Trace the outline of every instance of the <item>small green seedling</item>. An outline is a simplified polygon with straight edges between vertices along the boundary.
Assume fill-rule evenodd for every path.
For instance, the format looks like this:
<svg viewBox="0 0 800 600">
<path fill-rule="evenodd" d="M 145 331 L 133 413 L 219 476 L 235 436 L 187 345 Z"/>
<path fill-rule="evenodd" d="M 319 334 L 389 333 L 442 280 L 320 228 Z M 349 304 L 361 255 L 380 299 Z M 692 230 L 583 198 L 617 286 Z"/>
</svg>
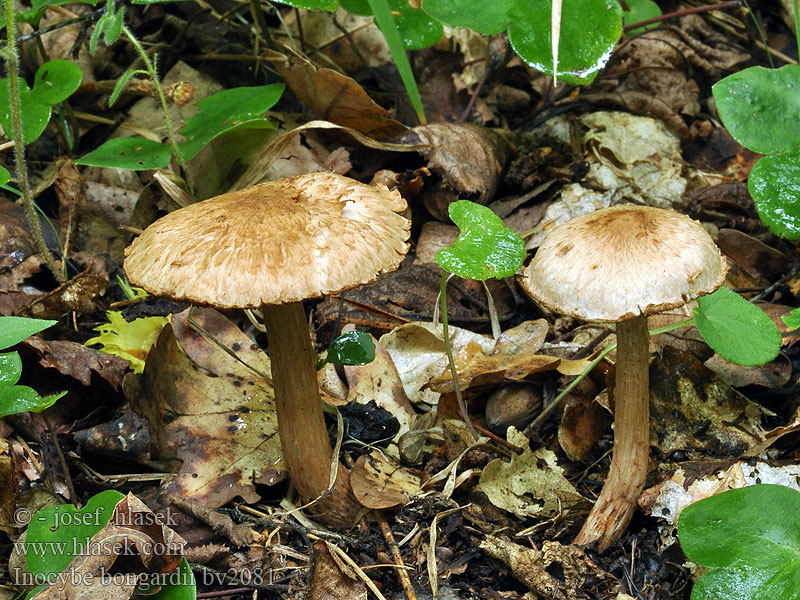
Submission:
<svg viewBox="0 0 800 600">
<path fill-rule="evenodd" d="M 17 385 L 22 373 L 22 362 L 18 352 L 10 352 L 0 353 L 0 418 L 26 411 L 40 412 L 51 406 L 60 398 L 64 396 L 66 392 L 42 396 L 28 386 Z M 19 317 L 5 316 L 0 318 L 0 349 L 5 349 L 15 345 L 26 338 L 51 326 L 58 321 L 30 319 Z"/>
<path fill-rule="evenodd" d="M 52 107 L 67 99 L 80 85 L 82 78 L 80 68 L 69 60 L 50 60 L 41 65 L 35 75 L 33 89 L 29 88 L 24 81 L 20 79 L 19 96 L 22 121 L 22 138 L 24 144 L 29 144 L 37 139 L 43 132 L 50 119 Z M 5 132 L 11 133 L 12 129 L 11 99 L 8 79 L 0 79 L 0 124 Z"/>
<path fill-rule="evenodd" d="M 712 91 L 721 120 L 734 138 L 745 147 L 765 155 L 753 167 L 749 175 L 748 186 L 760 217 L 773 233 L 791 239 L 800 239 L 800 188 L 797 184 L 800 179 L 800 132 L 796 126 L 800 116 L 800 66 L 788 65 L 778 69 L 752 67 L 724 78 L 712 87 Z"/>
<path fill-rule="evenodd" d="M 284 89 L 284 84 L 272 84 L 267 86 L 234 88 L 216 93 L 197 102 L 201 112 L 186 121 L 181 134 L 186 140 L 177 145 L 184 160 L 190 160 L 199 153 L 206 144 L 224 133 L 241 128 L 273 129 L 274 125 L 261 114 L 273 106 L 280 97 Z M 172 145 L 135 137 L 111 139 L 75 162 L 80 165 L 120 168 L 134 170 L 145 170 L 163 168 L 168 165 L 174 153 Z"/>
<path fill-rule="evenodd" d="M 623 13 L 623 25 L 627 27 L 632 24 L 652 19 L 661 16 L 662 12 L 658 5 L 652 0 L 627 0 L 627 9 Z M 639 27 L 625 32 L 626 36 L 632 37 L 641 34 L 646 30 L 658 27 L 660 23 L 652 23 L 643 27 Z"/>
<path fill-rule="evenodd" d="M 696 581 L 691 594 L 691 600 L 794 600 L 800 596 L 800 492 L 785 486 L 766 484 L 759 484 L 718 494 L 694 503 L 681 512 L 678 522 L 678 533 L 681 546 L 688 559 L 709 569 Z"/>
<path fill-rule="evenodd" d="M 504 226 L 502 220 L 487 207 L 465 200 L 460 200 L 449 205 L 448 212 L 452 220 L 459 228 L 460 234 L 453 244 L 438 251 L 434 259 L 443 269 L 441 281 L 440 301 L 443 330 L 443 338 L 462 418 L 476 440 L 478 436 L 469 418 L 461 393 L 449 338 L 446 297 L 446 286 L 449 273 L 463 278 L 484 281 L 491 277 L 499 279 L 513 276 L 522 264 L 525 256 L 524 241 L 516 232 Z M 499 336 L 499 323 L 490 292 L 486 289 L 495 337 Z"/>
<path fill-rule="evenodd" d="M 792 330 L 800 328 L 800 309 L 793 309 L 789 315 L 782 316 L 782 319 L 786 326 Z"/>
<path fill-rule="evenodd" d="M 96 534 L 106 526 L 113 515 L 115 508 L 126 496 L 114 490 L 107 490 L 92 497 L 83 508 L 79 509 L 72 505 L 59 505 L 42 509 L 33 514 L 28 525 L 25 541 L 23 545 L 28 572 L 27 576 L 35 585 L 39 582 L 56 585 L 73 582 L 75 577 L 82 577 L 82 572 L 69 573 L 68 567 L 76 557 L 102 551 L 110 554 L 121 545 L 110 540 L 89 549 L 88 544 Z M 155 600 L 193 600 L 196 596 L 196 589 L 193 575 L 187 561 L 183 558 L 176 572 L 164 578 L 164 583 L 158 593 L 146 596 Z M 159 543 L 162 553 L 176 551 Z M 41 585 L 25 597 L 31 597 L 45 586 Z M 160 524 L 154 518 L 152 524 Z"/>
<path fill-rule="evenodd" d="M 375 356 L 375 346 L 370 336 L 366 332 L 360 331 L 352 331 L 343 334 L 334 339 L 331 343 L 326 354 L 325 358 L 319 361 L 317 367 L 319 369 L 327 363 L 346 366 L 363 365 L 372 362 Z"/>
</svg>

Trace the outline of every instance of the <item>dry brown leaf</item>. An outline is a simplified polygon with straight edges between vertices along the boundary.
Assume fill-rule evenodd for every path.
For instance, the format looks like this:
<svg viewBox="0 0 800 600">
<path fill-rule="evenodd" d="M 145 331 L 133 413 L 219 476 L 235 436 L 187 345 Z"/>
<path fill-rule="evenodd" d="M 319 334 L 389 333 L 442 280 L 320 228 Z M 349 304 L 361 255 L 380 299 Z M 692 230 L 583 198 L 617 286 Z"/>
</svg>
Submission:
<svg viewBox="0 0 800 600">
<path fill-rule="evenodd" d="M 389 140 L 408 130 L 402 123 L 390 118 L 391 113 L 374 102 L 359 84 L 351 78 L 331 69 L 317 67 L 309 61 L 295 55 L 286 55 L 270 50 L 264 50 L 266 57 L 299 99 L 308 106 L 318 118 L 355 130 L 376 140 Z"/>
<path fill-rule="evenodd" d="M 350 474 L 350 483 L 354 494 L 360 503 L 369 509 L 381 509 L 401 506 L 420 493 L 422 482 L 421 477 L 415 472 L 402 466 L 377 450 L 373 450 L 369 455 L 362 455 L 356 462 Z"/>
<path fill-rule="evenodd" d="M 39 364 L 47 368 L 54 368 L 64 375 L 72 377 L 86 386 L 90 385 L 93 372 L 108 382 L 113 389 L 118 389 L 125 373 L 130 365 L 129 361 L 116 356 L 69 341 L 46 341 L 34 336 L 26 339 L 23 344 L 34 351 L 39 358 Z"/>
<path fill-rule="evenodd" d="M 546 320 L 540 319 L 535 321 L 527 321 L 502 333 L 489 351 L 485 349 L 486 344 L 471 342 L 457 351 L 454 347 L 454 361 L 460 384 L 462 388 L 509 380 L 521 380 L 531 374 L 557 368 L 560 358 L 537 353 L 543 343 L 549 327 Z M 435 379 L 429 381 L 428 388 L 439 393 L 445 393 L 455 390 L 448 365 Z"/>
<path fill-rule="evenodd" d="M 155 458 L 182 465 L 176 477 L 167 487 L 171 493 L 193 499 L 212 507 L 218 507 L 238 496 L 251 503 L 261 498 L 254 490 L 255 483 L 272 485 L 283 478 L 273 390 L 268 382 L 191 328 L 187 322 L 187 311 L 173 316 L 172 324 L 165 327 L 149 354 L 143 375 L 125 378 L 125 390 L 132 408 L 149 420 Z M 221 314 L 211 309 L 199 309 L 192 312 L 192 318 L 221 343 L 231 349 L 246 363 L 263 373 L 269 373 L 269 360 L 257 346 Z"/>
<path fill-rule="evenodd" d="M 351 568 L 342 561 L 329 547 L 329 543 L 323 540 L 316 540 L 313 545 L 315 554 L 313 563 L 314 568 L 308 592 L 308 600 L 367 600 L 367 591 L 365 585 L 353 572 Z"/>
</svg>

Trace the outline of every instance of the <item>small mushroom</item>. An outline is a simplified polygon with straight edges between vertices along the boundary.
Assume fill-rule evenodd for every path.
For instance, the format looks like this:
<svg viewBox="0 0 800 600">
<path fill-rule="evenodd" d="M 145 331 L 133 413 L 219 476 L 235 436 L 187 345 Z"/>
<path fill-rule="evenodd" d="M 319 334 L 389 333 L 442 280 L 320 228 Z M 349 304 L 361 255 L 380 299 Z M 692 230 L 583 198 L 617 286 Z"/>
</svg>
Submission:
<svg viewBox="0 0 800 600">
<path fill-rule="evenodd" d="M 596 211 L 576 218 L 552 230 L 544 240 L 524 273 L 523 288 L 538 303 L 557 312 L 590 321 L 616 322 L 617 344 L 614 450 L 608 476 L 599 497 L 574 542 L 583 545 L 595 544 L 602 552 L 625 530 L 631 518 L 648 473 L 649 439 L 648 315 L 680 306 L 699 296 L 713 292 L 723 283 L 727 269 L 725 260 L 709 235 L 697 222 L 677 212 L 644 206 L 621 206 Z"/>
<path fill-rule="evenodd" d="M 350 526 L 360 506 L 351 492 L 348 471 L 340 464 L 333 488 L 327 493 L 334 458 L 324 422 L 308 325 L 302 301 L 365 284 L 398 267 L 407 250 L 410 222 L 399 214 L 407 207 L 399 192 L 363 184 L 346 177 L 327 173 L 316 173 L 281 179 L 223 195 L 176 210 L 153 223 L 125 251 L 124 269 L 130 281 L 152 294 L 220 308 L 261 308 L 266 325 L 283 459 L 290 477 L 304 502 L 316 501 L 311 509 L 323 523 L 338 527 Z"/>
</svg>

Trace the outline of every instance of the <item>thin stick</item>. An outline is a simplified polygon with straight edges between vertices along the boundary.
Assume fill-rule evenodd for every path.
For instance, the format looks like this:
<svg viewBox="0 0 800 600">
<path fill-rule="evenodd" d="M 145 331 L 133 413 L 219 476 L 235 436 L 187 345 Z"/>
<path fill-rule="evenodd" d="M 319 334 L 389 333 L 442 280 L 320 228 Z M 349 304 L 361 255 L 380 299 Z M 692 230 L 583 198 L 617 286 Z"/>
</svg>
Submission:
<svg viewBox="0 0 800 600">
<path fill-rule="evenodd" d="M 71 478 L 66 460 L 57 438 L 51 422 L 45 411 L 41 411 L 41 415 L 45 423 L 54 446 L 62 469 L 70 498 L 70 502 L 79 508 L 79 504 Z"/>
<path fill-rule="evenodd" d="M 416 595 L 413 589 L 401 554 L 392 532 L 383 514 L 380 510 L 375 510 L 374 513 L 387 543 L 396 566 L 396 571 L 401 584 L 408 600 L 416 600 Z"/>
</svg>

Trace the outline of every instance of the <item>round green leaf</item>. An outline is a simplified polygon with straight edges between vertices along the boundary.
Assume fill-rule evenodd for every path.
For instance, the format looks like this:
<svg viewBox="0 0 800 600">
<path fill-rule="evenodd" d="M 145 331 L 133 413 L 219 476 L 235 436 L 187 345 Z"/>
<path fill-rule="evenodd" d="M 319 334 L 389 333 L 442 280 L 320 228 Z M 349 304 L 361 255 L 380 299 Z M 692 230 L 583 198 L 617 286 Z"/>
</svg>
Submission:
<svg viewBox="0 0 800 600">
<path fill-rule="evenodd" d="M 786 600 L 800 598 L 800 493 L 785 486 L 762 484 L 728 491 L 694 503 L 682 511 L 678 521 L 678 530 L 681 547 L 689 560 L 711 569 L 697 581 L 692 591 L 692 600 L 715 598 L 719 600 Z"/>
<path fill-rule="evenodd" d="M 72 505 L 61 505 L 49 507 L 38 511 L 34 514 L 28 526 L 26 538 L 26 562 L 30 572 L 39 575 L 48 575 L 58 573 L 64 570 L 75 556 L 81 552 L 89 540 L 108 523 L 115 507 L 125 496 L 115 490 L 108 490 L 91 497 L 83 509 L 77 509 Z"/>
<path fill-rule="evenodd" d="M 786 326 L 792 330 L 800 328 L 800 307 L 792 310 L 790 314 L 782 316 L 782 319 Z"/>
<path fill-rule="evenodd" d="M 557 79 L 573 84 L 589 84 L 609 60 L 614 46 L 622 34 L 622 9 L 616 0 L 575 0 L 564 2 L 562 12 Z M 553 61 L 551 43 L 550 0 L 514 0 L 510 12 L 509 40 L 516 53 L 533 68 L 548 74 L 553 75 Z"/>
<path fill-rule="evenodd" d="M 51 60 L 41 65 L 37 71 L 34 80 L 33 94 L 44 103 L 54 105 L 68 98 L 80 85 L 82 78 L 81 70 L 75 63 L 65 60 Z"/>
<path fill-rule="evenodd" d="M 330 345 L 327 354 L 326 361 L 334 364 L 345 365 L 361 365 L 369 363 L 374 359 L 375 353 L 375 345 L 368 333 L 361 331 L 353 331 L 341 335 L 334 340 Z"/>
<path fill-rule="evenodd" d="M 500 278 L 512 276 L 520 267 L 525 255 L 524 242 L 516 232 L 505 227 L 501 219 L 486 207 L 466 200 L 460 200 L 451 204 L 448 209 L 450 217 L 460 230 L 459 236 L 451 246 L 440 250 L 435 257 L 436 262 L 446 271 L 467 279 L 484 280 L 491 277 Z"/>
<path fill-rule="evenodd" d="M 487 35 L 502 32 L 507 28 L 510 20 L 509 13 L 513 0 L 499 0 L 483 2 L 474 2 L 474 0 L 422 0 L 422 10 L 432 17 L 452 27 L 459 27 L 468 28 Z"/>
<path fill-rule="evenodd" d="M 627 0 L 627 5 L 630 10 L 623 12 L 623 23 L 626 27 L 636 23 L 644 21 L 661 16 L 662 12 L 658 5 L 652 0 Z M 640 27 L 626 32 L 626 36 L 636 36 L 648 29 L 658 27 L 660 23 L 653 23 L 644 27 Z"/>
<path fill-rule="evenodd" d="M 748 182 L 748 187 L 762 221 L 777 235 L 790 239 L 800 239 L 800 153 L 787 154 L 762 157 L 751 170 Z"/>
<path fill-rule="evenodd" d="M 143 170 L 163 168 L 169 164 L 172 153 L 171 147 L 167 144 L 163 144 L 142 138 L 116 138 L 106 142 L 96 149 L 75 161 L 77 165 L 120 168 L 131 170 Z"/>
<path fill-rule="evenodd" d="M 800 65 L 788 65 L 776 70 L 759 67 L 752 67 L 726 77 L 713 86 L 712 92 L 720 118 L 733 137 L 744 146 L 758 153 L 771 154 L 792 150 L 800 150 L 800 135 L 796 126 L 800 120 Z"/>
<path fill-rule="evenodd" d="M 21 119 L 23 143 L 27 145 L 36 140 L 43 132 L 50 118 L 51 108 L 49 104 L 43 102 L 31 92 L 24 81 L 20 80 L 19 94 L 20 98 Z M 1 79 L 0 84 L 0 124 L 9 138 L 12 134 L 11 106 L 8 79 Z"/>
<path fill-rule="evenodd" d="M 18 352 L 0 353 L 0 386 L 12 386 L 18 382 L 22 371 L 22 363 Z"/>
<path fill-rule="evenodd" d="M 776 325 L 763 311 L 728 288 L 722 287 L 714 293 L 698 298 L 698 306 L 694 312 L 695 325 L 705 340 L 712 349 L 725 359 L 740 365 L 751 366 L 763 365 L 775 358 L 780 350 L 781 335 Z"/>
</svg>

